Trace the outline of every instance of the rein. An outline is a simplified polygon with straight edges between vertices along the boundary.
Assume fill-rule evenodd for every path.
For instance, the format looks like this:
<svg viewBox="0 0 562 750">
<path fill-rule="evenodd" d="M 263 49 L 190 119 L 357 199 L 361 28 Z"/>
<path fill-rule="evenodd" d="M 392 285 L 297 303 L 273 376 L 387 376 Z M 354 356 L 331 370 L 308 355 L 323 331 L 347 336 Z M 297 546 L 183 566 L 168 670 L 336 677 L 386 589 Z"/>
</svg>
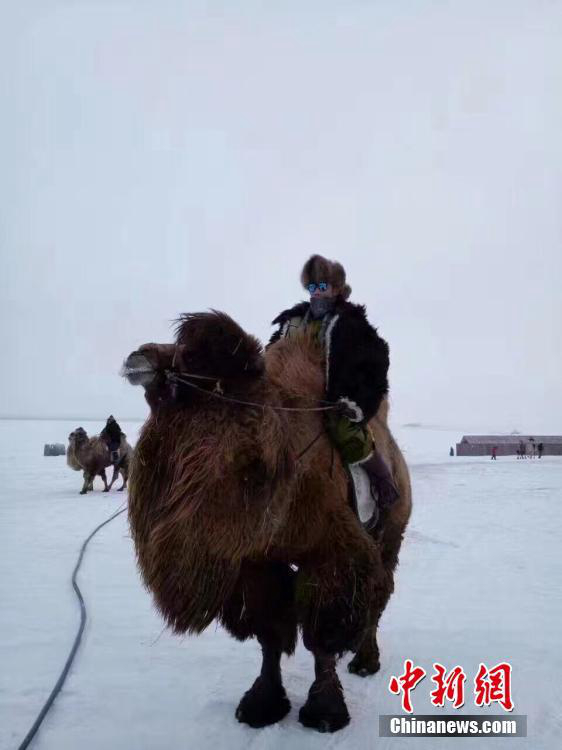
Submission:
<svg viewBox="0 0 562 750">
<path fill-rule="evenodd" d="M 225 396 L 219 379 L 206 376 L 195 375 L 188 373 L 185 374 L 187 377 L 215 381 L 216 385 L 214 391 L 209 391 L 194 384 L 174 373 L 168 372 L 166 377 L 173 382 L 178 382 L 207 395 L 217 398 L 221 400 L 241 405 L 262 408 L 270 408 L 276 411 L 285 412 L 317 412 L 334 410 L 339 408 L 339 404 L 331 404 L 327 406 L 309 407 L 291 407 L 275 406 L 270 404 L 247 401 Z"/>
<path fill-rule="evenodd" d="M 324 432 L 323 428 L 316 436 L 308 445 L 305 449 L 300 452 L 296 457 L 296 461 L 299 461 L 313 446 L 322 435 Z"/>
</svg>

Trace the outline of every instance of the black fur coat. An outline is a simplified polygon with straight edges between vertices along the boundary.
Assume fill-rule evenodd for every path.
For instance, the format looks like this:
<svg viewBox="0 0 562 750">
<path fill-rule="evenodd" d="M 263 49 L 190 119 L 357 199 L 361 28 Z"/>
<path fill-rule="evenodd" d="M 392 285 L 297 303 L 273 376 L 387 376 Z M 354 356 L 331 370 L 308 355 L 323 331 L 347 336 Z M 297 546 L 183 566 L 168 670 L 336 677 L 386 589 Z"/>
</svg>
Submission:
<svg viewBox="0 0 562 750">
<path fill-rule="evenodd" d="M 325 334 L 327 399 L 334 402 L 342 398 L 349 400 L 358 406 L 362 413 L 362 421 L 367 421 L 376 413 L 382 400 L 388 392 L 389 347 L 387 343 L 368 322 L 365 308 L 339 299 Z M 309 302 L 304 302 L 280 313 L 271 324 L 280 326 L 272 336 L 268 345 L 273 344 L 285 335 L 289 321 L 293 318 L 303 318 L 309 310 Z"/>
<path fill-rule="evenodd" d="M 118 423 L 114 420 L 108 421 L 100 433 L 100 438 L 109 446 L 117 446 L 120 444 L 121 436 L 124 435 Z"/>
</svg>

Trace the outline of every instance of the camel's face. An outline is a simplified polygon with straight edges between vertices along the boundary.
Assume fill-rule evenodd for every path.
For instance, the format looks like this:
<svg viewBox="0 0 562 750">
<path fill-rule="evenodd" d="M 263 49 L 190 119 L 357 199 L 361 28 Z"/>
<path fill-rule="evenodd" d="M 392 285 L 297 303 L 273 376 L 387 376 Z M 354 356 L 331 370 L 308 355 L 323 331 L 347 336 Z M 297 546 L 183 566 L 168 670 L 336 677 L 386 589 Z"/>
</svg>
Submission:
<svg viewBox="0 0 562 750">
<path fill-rule="evenodd" d="M 131 353 L 124 362 L 121 372 L 123 376 L 127 378 L 132 385 L 140 385 L 146 388 L 154 382 L 158 369 L 158 358 L 155 350 L 158 345 L 152 345 L 148 344 L 143 346 L 138 350 Z"/>
<path fill-rule="evenodd" d="M 176 344 L 145 344 L 127 357 L 121 373 L 134 385 L 142 385 L 145 389 L 146 399 L 153 410 L 165 405 L 173 404 L 180 407 L 193 402 L 198 389 L 212 390 L 218 384 L 227 389 L 232 383 L 238 393 L 243 392 L 244 386 L 262 377 L 266 368 L 260 342 L 246 333 L 230 317 L 223 313 L 213 312 L 182 315 L 178 322 Z M 173 379 L 178 375 L 187 378 L 191 375 L 194 388 Z"/>
<path fill-rule="evenodd" d="M 76 448 L 82 445 L 88 440 L 88 436 L 85 430 L 81 427 L 77 428 L 77 429 L 70 433 L 68 438 L 70 446 Z"/>
</svg>

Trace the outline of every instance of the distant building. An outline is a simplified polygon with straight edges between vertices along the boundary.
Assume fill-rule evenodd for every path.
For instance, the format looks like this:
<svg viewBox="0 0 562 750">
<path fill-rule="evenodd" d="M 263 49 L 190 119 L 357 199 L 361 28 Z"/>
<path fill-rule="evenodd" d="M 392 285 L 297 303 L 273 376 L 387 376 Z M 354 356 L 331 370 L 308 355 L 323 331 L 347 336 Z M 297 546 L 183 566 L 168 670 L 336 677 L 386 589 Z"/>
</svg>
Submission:
<svg viewBox="0 0 562 750">
<path fill-rule="evenodd" d="M 64 444 L 56 443 L 51 444 L 44 444 L 44 456 L 58 456 L 66 454 L 66 450 Z"/>
<path fill-rule="evenodd" d="M 491 435 L 465 435 L 456 446 L 456 456 L 488 456 L 492 454 L 493 447 L 497 445 L 497 455 L 517 455 L 521 441 L 525 444 L 527 455 L 532 455 L 532 439 L 536 446 L 540 443 L 544 445 L 543 455 L 562 455 L 562 436 L 550 436 L 517 434 L 497 436 Z"/>
</svg>

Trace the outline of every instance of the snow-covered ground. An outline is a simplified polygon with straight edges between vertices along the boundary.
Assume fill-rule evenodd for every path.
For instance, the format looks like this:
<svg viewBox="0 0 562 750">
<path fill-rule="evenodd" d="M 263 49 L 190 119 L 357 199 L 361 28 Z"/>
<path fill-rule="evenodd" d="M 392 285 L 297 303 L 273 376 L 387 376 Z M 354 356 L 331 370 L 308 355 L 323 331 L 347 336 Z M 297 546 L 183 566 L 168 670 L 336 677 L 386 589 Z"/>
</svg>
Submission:
<svg viewBox="0 0 562 750">
<path fill-rule="evenodd" d="M 387 690 L 390 675 L 399 675 L 406 657 L 430 672 L 435 660 L 450 668 L 461 664 L 468 675 L 466 704 L 460 713 L 476 714 L 470 687 L 480 661 L 492 666 L 507 659 L 513 666 L 514 713 L 528 715 L 528 739 L 439 739 L 440 749 L 470 742 L 472 747 L 552 749 L 560 747 L 562 711 L 556 695 L 562 670 L 560 582 L 562 578 L 562 458 L 520 462 L 514 458 L 449 458 L 448 450 L 463 433 L 403 428 L 394 431 L 410 463 L 415 507 L 396 576 L 396 590 L 380 624 L 381 672 L 365 680 L 346 673 L 346 658 L 339 669 L 352 719 L 348 728 L 331 736 L 305 730 L 297 721 L 298 708 L 304 701 L 313 676 L 311 656 L 300 645 L 294 658 L 284 660 L 284 681 L 294 709 L 279 725 L 255 731 L 235 721 L 234 708 L 259 671 L 260 657 L 256 643 L 239 644 L 213 627 L 199 637 L 179 639 L 166 632 L 138 578 L 125 513 L 103 529 L 90 544 L 79 579 L 90 613 L 84 640 L 66 685 L 34 742 L 36 750 L 156 750 L 161 749 L 264 750 L 334 748 L 405 748 L 436 745 L 433 739 L 378 738 L 378 715 L 400 713 L 400 701 Z M 67 468 L 64 457 L 42 457 L 44 442 L 63 442 L 77 423 L 37 421 L 0 421 L 0 749 L 16 748 L 30 726 L 62 667 L 77 627 L 79 611 L 68 580 L 81 543 L 90 531 L 127 501 L 123 493 L 102 494 L 98 478 L 95 493 L 79 497 L 80 475 Z M 437 713 L 428 700 L 432 685 L 428 676 L 412 694 L 416 714 Z M 124 424 L 125 431 L 134 442 L 141 424 Z M 90 433 L 98 432 L 102 423 L 83 423 Z"/>
</svg>

